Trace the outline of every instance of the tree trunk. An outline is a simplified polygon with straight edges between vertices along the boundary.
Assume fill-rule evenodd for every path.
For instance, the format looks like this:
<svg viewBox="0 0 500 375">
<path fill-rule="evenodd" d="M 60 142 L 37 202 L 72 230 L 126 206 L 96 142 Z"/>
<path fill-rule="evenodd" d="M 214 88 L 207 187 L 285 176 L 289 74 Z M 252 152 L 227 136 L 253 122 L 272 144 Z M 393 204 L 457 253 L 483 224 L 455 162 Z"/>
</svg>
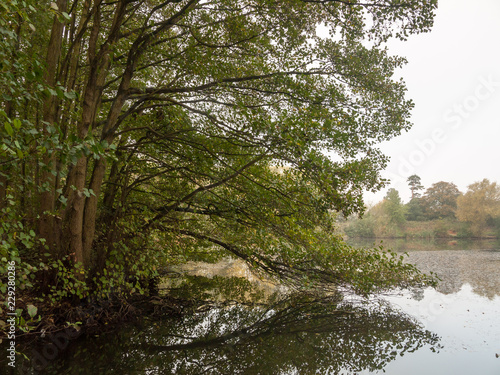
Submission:
<svg viewBox="0 0 500 375">
<path fill-rule="evenodd" d="M 105 164 L 103 160 L 98 160 L 94 169 L 89 188 L 97 195 L 86 198 L 83 191 L 86 185 L 86 172 L 88 164 L 86 156 L 82 156 L 78 161 L 76 166 L 69 173 L 65 190 L 68 194 L 68 203 L 65 214 L 65 220 L 69 228 L 65 242 L 65 247 L 73 254 L 76 262 L 82 262 L 84 269 L 89 269 L 91 262 L 91 248 L 95 231 L 95 218 L 97 210 L 97 202 L 105 172 Z M 94 127 L 96 115 L 100 105 L 102 92 L 109 69 L 111 59 L 109 55 L 112 46 L 118 39 L 120 26 L 124 18 L 127 1 L 122 1 L 117 5 L 112 25 L 107 41 L 102 44 L 99 51 L 97 47 L 101 25 L 101 13 L 98 7 L 94 14 L 94 20 L 88 44 L 88 54 L 90 62 L 90 67 L 87 79 L 87 83 L 83 97 L 82 118 L 77 130 L 79 138 L 82 139 L 86 137 L 90 129 Z M 77 188 L 71 190 L 72 185 Z"/>
<path fill-rule="evenodd" d="M 42 238 L 45 238 L 50 252 L 55 256 L 59 256 L 58 241 L 59 234 L 55 225 L 55 188 L 56 178 L 52 172 L 56 170 L 56 157 L 54 153 L 44 155 L 43 162 L 46 168 L 43 172 L 41 178 L 42 183 L 47 185 L 47 190 L 41 193 L 40 198 L 40 220 L 39 233 Z M 55 16 L 54 19 L 46 57 L 47 67 L 45 74 L 45 82 L 49 87 L 53 87 L 57 81 L 59 59 L 61 54 L 64 26 Z M 44 102 L 43 111 L 43 121 L 51 126 L 57 122 L 56 114 L 57 112 L 57 98 L 53 96 L 49 96 Z M 61 12 L 67 11 L 67 0 L 57 0 L 57 6 Z M 46 126 L 44 124 L 44 135 L 47 136 L 50 134 Z"/>
</svg>

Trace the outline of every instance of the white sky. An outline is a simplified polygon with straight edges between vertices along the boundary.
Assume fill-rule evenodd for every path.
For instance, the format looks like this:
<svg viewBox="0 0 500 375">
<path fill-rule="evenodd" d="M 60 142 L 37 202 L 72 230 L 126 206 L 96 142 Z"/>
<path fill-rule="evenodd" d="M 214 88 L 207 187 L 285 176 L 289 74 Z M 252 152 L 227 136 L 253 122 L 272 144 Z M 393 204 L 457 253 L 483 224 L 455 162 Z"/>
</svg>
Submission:
<svg viewBox="0 0 500 375">
<path fill-rule="evenodd" d="M 433 30 L 429 33 L 413 36 L 406 42 L 392 42 L 389 46 L 391 53 L 407 57 L 409 62 L 400 73 L 408 87 L 407 96 L 415 102 L 412 118 L 414 125 L 410 131 L 381 145 L 383 152 L 392 158 L 389 166 L 381 175 L 391 180 L 391 185 L 377 194 L 366 193 L 365 201 L 374 204 L 383 198 L 388 188 L 396 187 L 405 203 L 410 199 L 410 193 L 406 180 L 410 174 L 419 174 L 426 189 L 436 182 L 443 181 L 455 183 L 461 191 L 465 192 L 469 184 L 487 178 L 500 184 L 500 0 L 440 0 Z"/>
</svg>

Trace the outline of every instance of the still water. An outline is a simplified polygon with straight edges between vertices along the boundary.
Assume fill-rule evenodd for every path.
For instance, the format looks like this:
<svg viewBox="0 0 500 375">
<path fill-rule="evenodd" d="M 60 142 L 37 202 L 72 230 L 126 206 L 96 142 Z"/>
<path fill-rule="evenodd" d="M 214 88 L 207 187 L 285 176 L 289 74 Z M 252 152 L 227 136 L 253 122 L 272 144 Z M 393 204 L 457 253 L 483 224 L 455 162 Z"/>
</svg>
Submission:
<svg viewBox="0 0 500 375">
<path fill-rule="evenodd" d="M 386 240 L 385 245 L 399 251 L 409 251 L 409 260 L 425 271 L 433 270 L 443 280 L 437 290 L 427 289 L 414 294 L 402 290 L 398 295 L 384 296 L 376 303 L 364 305 L 356 301 L 342 300 L 335 296 L 320 300 L 300 297 L 279 298 L 265 305 L 229 304 L 223 307 L 199 309 L 196 313 L 155 321 L 144 319 L 139 325 L 127 325 L 117 332 L 72 340 L 61 356 L 47 359 L 47 349 L 43 347 L 25 349 L 31 361 L 21 373 L 72 374 L 262 374 L 386 374 L 467 375 L 471 374 L 500 375 L 500 331 L 500 247 L 492 243 L 441 246 L 429 244 L 419 247 L 413 243 L 392 245 Z M 205 278 L 204 286 L 209 289 L 216 285 L 233 295 L 244 294 L 245 284 L 241 278 L 230 278 L 224 283 Z M 191 292 L 201 291 L 190 278 L 190 284 L 176 286 L 177 291 L 191 288 Z"/>
<path fill-rule="evenodd" d="M 473 374 L 496 375 L 500 374 L 500 359 L 495 355 L 500 352 L 500 245 L 497 240 L 455 241 L 442 240 L 427 241 L 383 240 L 383 245 L 397 251 L 408 252 L 409 261 L 417 265 L 424 272 L 434 271 L 442 280 L 436 290 L 430 288 L 417 295 L 403 292 L 402 295 L 386 298 L 391 303 L 417 319 L 427 329 L 441 337 L 440 344 L 444 347 L 437 353 L 421 350 L 393 361 L 384 368 L 386 374 Z M 357 246 L 373 246 L 374 240 L 352 241 Z M 359 374 L 373 374 L 368 371 L 364 371 Z M 381 244 L 378 240 L 375 245 Z"/>
</svg>

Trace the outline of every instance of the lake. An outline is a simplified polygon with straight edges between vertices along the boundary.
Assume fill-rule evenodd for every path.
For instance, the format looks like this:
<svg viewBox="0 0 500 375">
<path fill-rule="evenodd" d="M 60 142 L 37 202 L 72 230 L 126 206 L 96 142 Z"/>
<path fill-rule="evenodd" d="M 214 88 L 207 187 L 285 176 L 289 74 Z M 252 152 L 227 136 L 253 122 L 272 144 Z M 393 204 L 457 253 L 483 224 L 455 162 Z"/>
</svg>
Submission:
<svg viewBox="0 0 500 375">
<path fill-rule="evenodd" d="M 384 246 L 409 253 L 409 261 L 416 264 L 424 271 L 434 270 L 442 280 L 437 290 L 427 289 L 414 293 L 400 290 L 397 295 L 381 296 L 376 303 L 364 304 L 356 299 L 341 299 L 337 296 L 320 299 L 300 297 L 273 299 L 261 292 L 261 298 L 267 298 L 267 305 L 230 303 L 215 308 L 208 303 L 193 314 L 156 320 L 145 319 L 134 325 L 127 325 L 113 333 L 83 337 L 65 342 L 63 355 L 55 355 L 47 345 L 24 350 L 33 363 L 21 371 L 22 357 L 18 359 L 19 367 L 17 373 L 76 374 L 287 374 L 386 374 L 467 375 L 471 374 L 492 375 L 500 374 L 500 329 L 500 248 L 495 241 L 442 244 L 405 242 L 384 240 Z M 221 283 L 211 275 L 191 277 L 190 282 L 191 292 L 201 290 L 193 280 L 198 277 L 207 290 L 219 285 L 216 293 L 226 291 L 236 300 L 238 295 L 249 295 L 241 278 L 231 278 Z M 175 285 L 175 291 L 190 289 L 185 285 Z M 356 244 L 369 247 L 374 241 Z"/>
<path fill-rule="evenodd" d="M 500 359 L 495 356 L 500 353 L 500 246 L 497 240 L 429 240 L 411 241 L 386 239 L 382 241 L 383 245 L 400 252 L 405 250 L 409 255 L 409 261 L 417 265 L 424 272 L 434 271 L 442 280 L 436 290 L 430 288 L 417 295 L 404 293 L 400 296 L 386 298 L 405 312 L 415 317 L 430 331 L 438 334 L 441 338 L 440 343 L 443 347 L 438 354 L 427 350 L 420 350 L 390 363 L 385 368 L 385 374 L 473 374 L 496 375 L 500 374 Z M 352 245 L 361 246 L 379 245 L 381 241 L 366 240 L 351 240 Z M 359 374 L 373 374 L 365 371 Z"/>
</svg>

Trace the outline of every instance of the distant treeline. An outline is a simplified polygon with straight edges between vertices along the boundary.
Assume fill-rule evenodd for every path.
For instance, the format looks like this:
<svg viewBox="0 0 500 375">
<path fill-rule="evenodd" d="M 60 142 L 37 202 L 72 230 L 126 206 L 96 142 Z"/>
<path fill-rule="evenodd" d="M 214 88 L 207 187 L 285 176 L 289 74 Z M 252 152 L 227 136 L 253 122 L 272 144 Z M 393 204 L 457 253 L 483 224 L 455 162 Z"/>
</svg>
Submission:
<svg viewBox="0 0 500 375">
<path fill-rule="evenodd" d="M 367 211 L 363 218 L 353 217 L 348 218 L 343 226 L 344 232 L 351 237 L 484 237 L 500 237 L 500 185 L 487 179 L 469 185 L 465 193 L 460 192 L 454 183 L 442 181 L 435 183 L 421 194 L 424 189 L 419 176 L 413 175 L 407 179 L 412 195 L 411 199 L 407 204 L 403 203 L 397 190 L 392 188 L 388 190 L 385 198 Z"/>
</svg>

